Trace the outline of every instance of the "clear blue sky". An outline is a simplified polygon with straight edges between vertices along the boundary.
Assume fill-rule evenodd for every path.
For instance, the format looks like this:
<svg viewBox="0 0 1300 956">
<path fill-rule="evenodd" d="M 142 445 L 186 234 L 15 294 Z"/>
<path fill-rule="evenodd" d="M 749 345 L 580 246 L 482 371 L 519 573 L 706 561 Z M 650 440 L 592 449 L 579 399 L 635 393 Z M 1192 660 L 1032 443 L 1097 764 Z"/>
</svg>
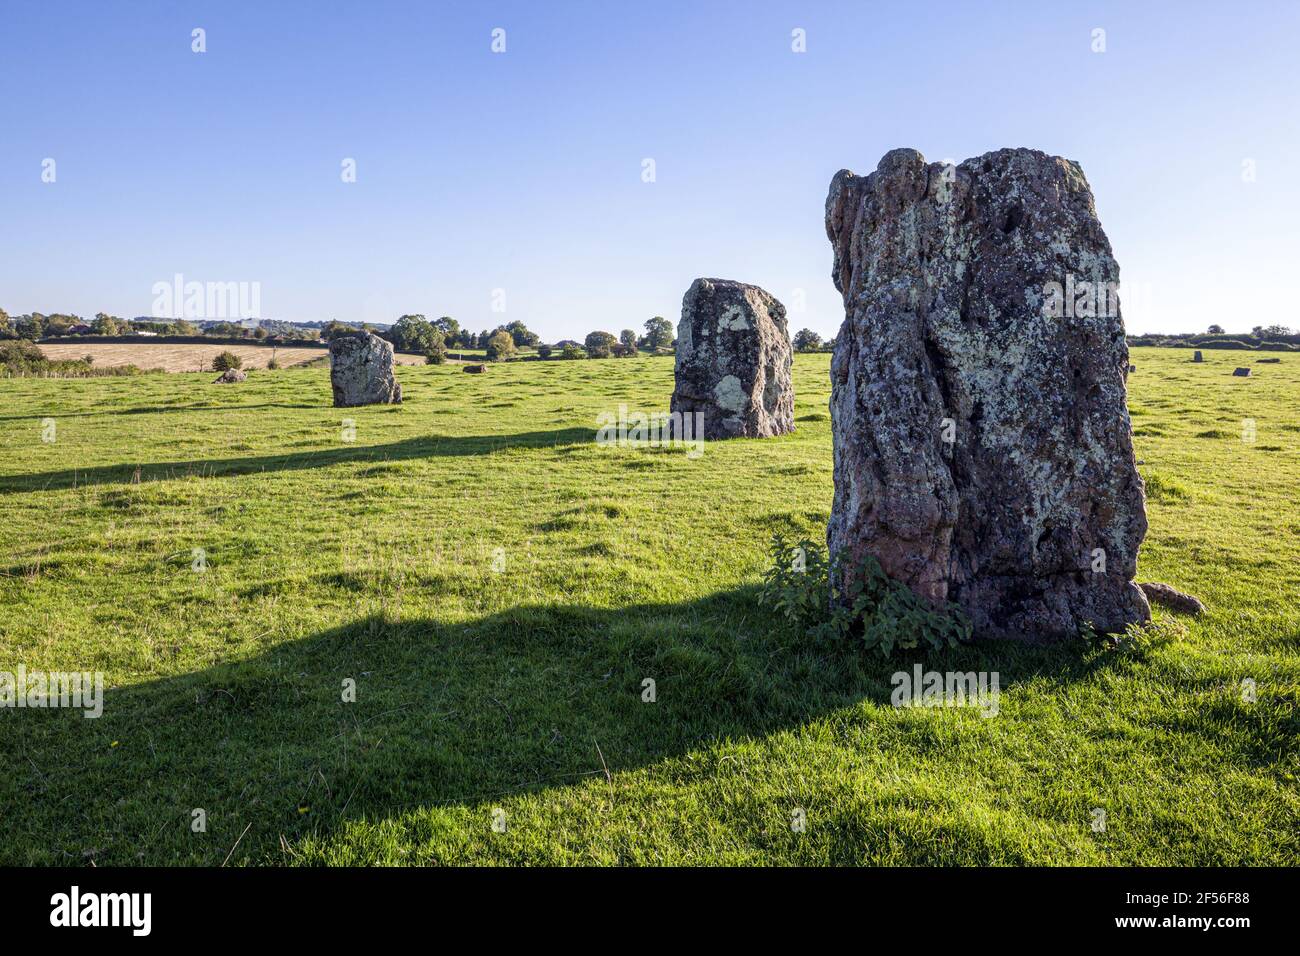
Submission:
<svg viewBox="0 0 1300 956">
<path fill-rule="evenodd" d="M 652 314 L 678 320 L 682 295 L 697 275 L 757 282 L 792 307 L 802 289 L 807 307 L 790 324 L 833 335 L 843 315 L 822 220 L 829 179 L 842 166 L 867 173 L 890 147 L 914 146 L 932 160 L 966 158 L 1001 146 L 1031 146 L 1081 162 L 1121 267 L 1130 332 L 1300 324 L 1291 278 L 1300 273 L 1299 3 L 687 3 L 81 2 L 1 0 L 0 18 L 0 306 L 11 312 L 149 314 L 155 281 L 260 281 L 264 318 L 392 321 L 401 313 L 449 314 L 476 330 L 519 318 L 548 340 L 640 326 Z M 192 28 L 206 29 L 207 53 L 191 52 Z M 491 53 L 491 30 L 506 29 L 506 53 Z M 356 159 L 357 183 L 341 182 L 341 162 Z M 807 53 L 791 52 L 793 29 L 806 30 Z M 56 160 L 56 183 L 41 183 L 43 159 Z M 642 182 L 642 159 L 655 159 L 656 182 Z M 1094 27 L 1105 29 L 1105 53 L 1092 53 Z M 506 290 L 504 315 L 490 310 L 496 288 Z M 1255 181 L 1243 182 L 1243 161 L 1254 160 Z"/>
</svg>

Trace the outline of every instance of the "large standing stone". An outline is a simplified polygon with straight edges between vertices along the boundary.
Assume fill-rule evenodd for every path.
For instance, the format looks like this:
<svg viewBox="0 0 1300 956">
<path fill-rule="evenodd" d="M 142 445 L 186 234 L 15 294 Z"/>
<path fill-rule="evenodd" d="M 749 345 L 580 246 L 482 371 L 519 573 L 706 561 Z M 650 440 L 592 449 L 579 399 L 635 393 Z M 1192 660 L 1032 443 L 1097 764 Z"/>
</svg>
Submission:
<svg viewBox="0 0 1300 956">
<path fill-rule="evenodd" d="M 761 288 L 733 280 L 698 278 L 684 296 L 676 346 L 675 387 L 671 401 L 672 413 L 703 413 L 704 439 L 738 437 L 769 437 L 793 431 L 792 352 L 783 305 Z"/>
<path fill-rule="evenodd" d="M 401 386 L 396 380 L 393 369 L 393 344 L 365 331 L 340 334 L 331 340 L 329 348 L 331 363 L 331 382 L 335 407 L 347 407 L 374 404 L 397 404 L 401 402 Z"/>
<path fill-rule="evenodd" d="M 856 562 L 873 553 L 887 573 L 927 599 L 953 601 L 970 616 L 977 635 L 1044 640 L 1072 637 L 1086 621 L 1102 632 L 1150 619 L 1148 603 L 1133 579 L 1146 523 L 1142 482 L 1136 470 L 1126 403 L 1127 346 L 1116 296 L 1118 270 L 1082 170 L 1073 162 L 1027 149 L 1004 149 L 954 165 L 930 164 L 914 149 L 888 152 L 874 173 L 861 178 L 844 169 L 832 181 L 826 207 L 827 232 L 834 249 L 833 278 L 845 301 L 846 317 L 833 349 L 831 398 L 835 491 L 827 545 Z"/>
</svg>

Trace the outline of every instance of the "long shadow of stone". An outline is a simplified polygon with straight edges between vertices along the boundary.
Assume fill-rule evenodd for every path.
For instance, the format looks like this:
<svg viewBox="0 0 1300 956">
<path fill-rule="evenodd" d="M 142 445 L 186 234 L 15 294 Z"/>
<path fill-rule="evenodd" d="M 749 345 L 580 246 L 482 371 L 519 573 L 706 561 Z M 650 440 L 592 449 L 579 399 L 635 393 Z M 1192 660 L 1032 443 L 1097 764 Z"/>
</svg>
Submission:
<svg viewBox="0 0 1300 956">
<path fill-rule="evenodd" d="M 279 403 L 269 402 L 261 403 L 227 404 L 202 402 L 180 405 L 132 406 L 117 409 L 110 408 L 85 412 L 60 412 L 56 415 L 57 419 L 160 414 L 187 411 L 237 411 L 266 408 L 305 409 L 318 409 L 324 407 L 319 403 Z M 45 412 L 28 414 L 0 416 L 0 421 L 25 421 L 38 422 L 47 416 Z"/>
<path fill-rule="evenodd" d="M 886 661 L 843 648 L 829 648 L 773 625 L 748 587 L 682 603 L 644 604 L 612 610 L 557 605 L 519 607 L 461 625 L 424 619 L 400 622 L 369 616 L 242 661 L 107 692 L 101 719 L 66 710 L 0 710 L 0 818 L 5 822 L 0 864 L 220 864 L 239 840 L 232 863 L 282 860 L 282 842 L 310 836 L 325 840 L 354 819 L 384 820 L 421 807 L 470 805 L 646 766 L 722 740 L 760 738 L 866 702 L 888 707 L 893 673 L 913 667 L 909 657 Z M 1099 665 L 1072 650 L 997 646 L 953 650 L 926 660 L 936 670 L 1000 670 L 1003 691 L 1020 679 L 1075 680 Z M 190 829 L 197 807 L 205 812 L 207 831 L 199 836 Z M 342 700 L 346 680 L 355 680 L 355 702 Z M 646 679 L 654 680 L 655 701 L 648 703 Z"/>
<path fill-rule="evenodd" d="M 397 461 L 418 458 L 483 455 L 506 449 L 521 448 L 567 447 L 592 442 L 596 433 L 592 428 L 574 428 L 514 434 L 470 436 L 420 436 L 389 443 L 370 445 L 344 444 L 333 448 L 262 456 L 158 462 L 128 462 L 38 473 L 0 475 L 0 491 L 10 493 L 64 489 L 83 485 L 137 481 L 141 481 L 173 479 L 193 475 L 210 477 L 308 469 L 352 462 Z"/>
</svg>

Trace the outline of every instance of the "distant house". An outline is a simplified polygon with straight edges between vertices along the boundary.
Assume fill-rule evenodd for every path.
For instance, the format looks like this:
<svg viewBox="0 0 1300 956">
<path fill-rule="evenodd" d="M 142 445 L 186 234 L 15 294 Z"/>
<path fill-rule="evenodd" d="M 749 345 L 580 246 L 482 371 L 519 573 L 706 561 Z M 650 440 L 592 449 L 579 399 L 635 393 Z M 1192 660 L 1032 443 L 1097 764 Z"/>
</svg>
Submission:
<svg viewBox="0 0 1300 956">
<path fill-rule="evenodd" d="M 71 326 L 66 330 L 66 334 L 75 335 L 79 335 L 92 334 L 94 330 L 90 325 L 82 324 L 76 324 Z"/>
</svg>

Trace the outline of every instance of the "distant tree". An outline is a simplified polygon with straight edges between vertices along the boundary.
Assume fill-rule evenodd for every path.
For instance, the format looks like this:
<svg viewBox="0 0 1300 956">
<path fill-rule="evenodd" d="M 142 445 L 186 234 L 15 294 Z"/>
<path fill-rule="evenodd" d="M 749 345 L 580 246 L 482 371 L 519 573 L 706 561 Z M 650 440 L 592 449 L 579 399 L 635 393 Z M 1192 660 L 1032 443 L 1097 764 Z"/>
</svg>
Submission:
<svg viewBox="0 0 1300 956">
<path fill-rule="evenodd" d="M 56 313 L 49 316 L 44 329 L 44 335 L 65 335 L 70 327 L 76 324 L 80 324 L 80 316 Z"/>
<path fill-rule="evenodd" d="M 537 344 L 537 354 L 542 359 L 549 359 L 553 352 L 552 347 L 548 344 L 542 343 Z"/>
<path fill-rule="evenodd" d="M 821 337 L 816 333 L 806 328 L 799 331 L 795 336 L 793 342 L 793 347 L 796 352 L 812 352 L 820 350 L 822 343 Z"/>
<path fill-rule="evenodd" d="M 17 337 L 26 340 L 35 341 L 43 335 L 45 330 L 45 316 L 39 313 L 32 313 L 18 317 L 14 325 Z"/>
<path fill-rule="evenodd" d="M 229 351 L 223 351 L 216 356 L 212 362 L 212 370 L 219 372 L 223 372 L 232 369 L 238 369 L 242 367 L 242 359 L 234 353 Z"/>
<path fill-rule="evenodd" d="M 96 316 L 92 324 L 95 334 L 109 336 L 121 335 L 129 326 L 124 320 L 101 311 Z"/>
<path fill-rule="evenodd" d="M 443 365 L 447 360 L 447 353 L 444 347 L 440 344 L 427 351 L 425 356 L 426 364 L 433 365 Z"/>
<path fill-rule="evenodd" d="M 441 348 L 443 344 L 442 333 L 438 330 L 421 315 L 402 315 L 389 331 L 387 336 L 398 350 L 417 352 L 427 352 L 436 346 Z"/>
<path fill-rule="evenodd" d="M 635 354 L 638 344 L 638 336 L 634 330 L 626 329 L 621 331 L 619 338 L 621 344 L 629 350 L 629 354 Z"/>
<path fill-rule="evenodd" d="M 487 359 L 494 361 L 502 361 L 509 358 L 515 354 L 517 350 L 514 340 L 511 334 L 503 329 L 491 335 L 486 345 Z"/>
<path fill-rule="evenodd" d="M 1206 333 L 1216 335 L 1225 334 L 1224 328 L 1220 325 L 1216 324 L 1211 324 Z"/>
<path fill-rule="evenodd" d="M 11 318 L 5 310 L 0 309 L 0 339 L 9 339 L 14 337 L 15 333 Z"/>
<path fill-rule="evenodd" d="M 443 335 L 444 341 L 447 345 L 458 345 L 461 330 L 458 321 L 449 316 L 443 316 L 432 322 L 433 327 Z"/>
<path fill-rule="evenodd" d="M 333 318 L 323 327 L 320 334 L 320 338 L 324 341 L 328 342 L 338 335 L 356 331 L 354 328 Z"/>
<path fill-rule="evenodd" d="M 577 342 L 569 341 L 562 344 L 560 358 L 566 360 L 574 360 L 586 358 L 586 352 Z"/>
<path fill-rule="evenodd" d="M 504 330 L 510 333 L 517 347 L 533 346 L 537 344 L 540 340 L 538 335 L 529 330 L 521 321 L 515 320 L 504 327 Z"/>
<path fill-rule="evenodd" d="M 607 358 L 611 356 L 613 347 L 618 341 L 612 334 L 604 331 L 593 331 L 587 335 L 584 343 L 587 354 L 592 358 Z"/>
<path fill-rule="evenodd" d="M 182 319 L 171 323 L 170 333 L 175 335 L 194 336 L 199 334 L 199 328 L 195 323 Z"/>
<path fill-rule="evenodd" d="M 672 324 L 662 317 L 656 316 L 645 322 L 646 335 L 643 340 L 645 347 L 651 351 L 670 346 L 673 340 Z"/>
</svg>

